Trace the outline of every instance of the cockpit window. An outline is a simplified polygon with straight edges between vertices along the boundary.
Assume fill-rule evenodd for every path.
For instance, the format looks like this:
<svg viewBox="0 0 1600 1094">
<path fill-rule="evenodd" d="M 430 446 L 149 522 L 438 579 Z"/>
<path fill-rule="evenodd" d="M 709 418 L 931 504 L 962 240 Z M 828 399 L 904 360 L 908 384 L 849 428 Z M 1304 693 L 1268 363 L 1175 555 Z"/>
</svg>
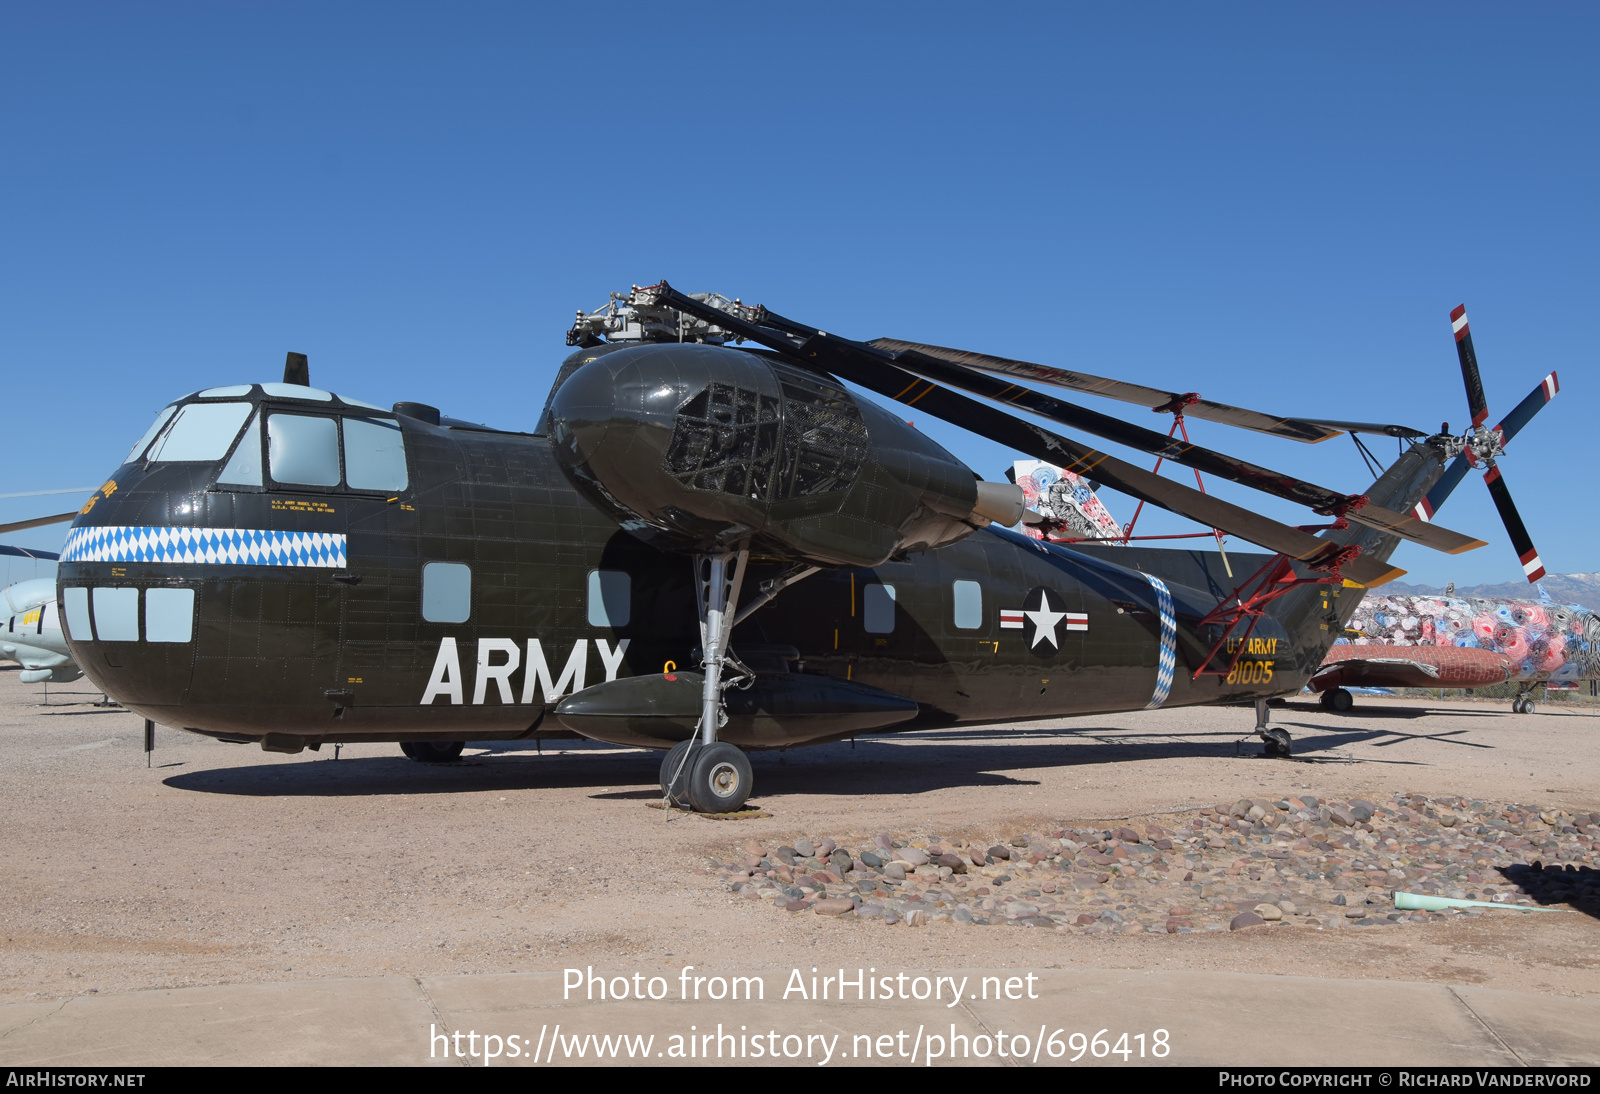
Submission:
<svg viewBox="0 0 1600 1094">
<path fill-rule="evenodd" d="M 263 485 L 260 428 L 260 415 L 252 416 L 251 421 L 228 463 L 218 477 L 217 482 L 224 485 L 245 485 L 259 487 Z"/>
<path fill-rule="evenodd" d="M 169 406 L 162 410 L 154 422 L 130 451 L 124 462 L 128 463 L 139 459 L 145 449 L 160 430 L 171 418 L 177 407 Z"/>
<path fill-rule="evenodd" d="M 340 481 L 339 443 L 335 418 L 273 413 L 268 418 L 269 469 L 272 479 L 279 483 L 318 486 L 337 486 Z"/>
<path fill-rule="evenodd" d="M 408 479 L 402 435 L 397 423 L 389 420 L 347 418 L 343 420 L 346 482 L 351 489 L 397 491 L 407 488 Z"/>
<path fill-rule="evenodd" d="M 225 455 L 251 410 L 251 404 L 243 402 L 188 404 L 181 408 L 166 430 L 152 446 L 148 458 L 150 462 L 217 461 Z"/>
</svg>

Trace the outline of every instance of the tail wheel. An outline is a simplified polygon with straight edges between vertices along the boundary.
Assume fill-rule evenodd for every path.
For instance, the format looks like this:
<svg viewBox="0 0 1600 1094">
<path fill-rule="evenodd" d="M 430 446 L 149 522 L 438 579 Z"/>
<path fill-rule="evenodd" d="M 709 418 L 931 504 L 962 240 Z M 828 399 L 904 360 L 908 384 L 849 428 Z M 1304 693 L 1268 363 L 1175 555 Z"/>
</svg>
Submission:
<svg viewBox="0 0 1600 1094">
<path fill-rule="evenodd" d="M 698 750 L 688 764 L 694 771 L 687 787 L 690 804 L 698 811 L 706 813 L 724 813 L 736 811 L 746 803 L 752 788 L 753 774 L 748 759 L 741 750 L 731 745 L 719 742 Z"/>
<path fill-rule="evenodd" d="M 465 741 L 438 741 L 436 742 L 403 742 L 401 746 L 403 753 L 415 761 L 426 763 L 449 763 L 459 759 L 464 749 Z"/>
<path fill-rule="evenodd" d="M 1325 694 L 1332 695 L 1328 702 L 1330 709 L 1339 713 L 1349 712 L 1353 707 L 1353 697 L 1349 691 L 1341 687 Z"/>
</svg>

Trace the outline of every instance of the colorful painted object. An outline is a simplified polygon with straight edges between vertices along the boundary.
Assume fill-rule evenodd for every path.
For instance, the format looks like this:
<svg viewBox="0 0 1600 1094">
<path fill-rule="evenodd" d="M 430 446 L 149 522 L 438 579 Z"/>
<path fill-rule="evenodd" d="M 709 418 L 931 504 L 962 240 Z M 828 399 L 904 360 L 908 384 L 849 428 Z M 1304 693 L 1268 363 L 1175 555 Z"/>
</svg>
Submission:
<svg viewBox="0 0 1600 1094">
<path fill-rule="evenodd" d="M 1124 532 L 1085 479 L 1068 470 L 1036 460 L 1021 460 L 1014 463 L 1015 482 L 1024 492 L 1027 507 L 1036 511 L 1050 522 L 1047 526 L 1021 525 L 1018 530 L 1032 538 L 1058 542 L 1092 539 L 1120 541 Z"/>
<path fill-rule="evenodd" d="M 1349 647 L 1455 648 L 1490 651 L 1503 657 L 1512 680 L 1543 679 L 1563 681 L 1600 677 L 1600 618 L 1588 608 L 1545 601 L 1484 599 L 1435 596 L 1388 596 L 1367 594 L 1328 659 L 1354 656 Z"/>
</svg>

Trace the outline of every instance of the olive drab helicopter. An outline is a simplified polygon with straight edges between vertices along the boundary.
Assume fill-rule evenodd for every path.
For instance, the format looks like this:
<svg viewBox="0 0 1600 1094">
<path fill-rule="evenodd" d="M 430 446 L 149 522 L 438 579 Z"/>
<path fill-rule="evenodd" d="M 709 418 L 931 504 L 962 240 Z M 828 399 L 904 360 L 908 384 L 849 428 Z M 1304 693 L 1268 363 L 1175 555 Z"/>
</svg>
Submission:
<svg viewBox="0 0 1600 1094">
<path fill-rule="evenodd" d="M 705 812 L 738 810 L 752 791 L 747 749 L 781 749 L 879 731 L 1200 704 L 1254 704 L 1267 751 L 1287 756 L 1293 741 L 1264 718 L 1266 698 L 1300 691 L 1368 588 L 1402 573 L 1385 561 L 1401 537 L 1452 553 L 1482 545 L 1413 512 L 1463 441 L 1397 426 L 1284 418 L 1078 373 L 913 343 L 853 341 L 714 294 L 684 295 L 662 281 L 577 318 L 546 407 L 525 432 L 460 421 L 418 402 L 382 407 L 310 387 L 306 358 L 292 353 L 283 382 L 212 387 L 173 402 L 74 519 L 58 565 L 59 601 L 73 657 L 95 684 L 150 721 L 285 753 L 340 742 L 394 741 L 416 761 L 454 760 L 465 742 L 576 736 L 663 751 L 663 794 Z M 990 482 L 846 381 L 1264 548 L 1260 554 L 1042 542 L 1008 527 L 1033 518 L 1014 483 Z M 1396 436 L 1405 450 L 1362 496 L 1337 492 L 1086 409 L 1018 383 L 1026 378 L 1312 443 L 1350 430 Z M 1322 515 L 1322 524 L 1295 528 L 1115 458 L 972 397 L 977 396 L 1303 504 Z"/>
</svg>

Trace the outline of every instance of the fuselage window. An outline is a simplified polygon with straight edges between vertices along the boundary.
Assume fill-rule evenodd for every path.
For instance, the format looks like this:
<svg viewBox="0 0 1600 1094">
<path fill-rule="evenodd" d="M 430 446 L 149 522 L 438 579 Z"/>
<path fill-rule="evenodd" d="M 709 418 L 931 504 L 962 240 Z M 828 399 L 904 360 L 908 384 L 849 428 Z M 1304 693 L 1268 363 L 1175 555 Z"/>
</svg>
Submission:
<svg viewBox="0 0 1600 1094">
<path fill-rule="evenodd" d="M 226 403 L 190 404 L 181 408 L 165 431 L 151 447 L 148 458 L 151 462 L 218 461 L 225 455 L 251 410 L 250 403 L 228 402 Z"/>
<path fill-rule="evenodd" d="M 124 462 L 132 462 L 140 458 L 151 441 L 161 429 L 171 419 L 177 408 L 169 406 L 161 411 L 155 421 L 143 435 L 130 451 Z"/>
<path fill-rule="evenodd" d="M 330 417 L 316 417 L 273 412 L 268 419 L 269 468 L 272 479 L 278 483 L 317 486 L 338 486 L 340 479 L 339 445 L 336 420 Z"/>
<path fill-rule="evenodd" d="M 92 598 L 96 633 L 100 641 L 137 642 L 139 638 L 139 589 L 133 588 L 95 587 Z"/>
<path fill-rule="evenodd" d="M 145 637 L 148 642 L 186 643 L 192 640 L 195 590 L 187 588 L 150 588 L 145 595 Z"/>
<path fill-rule="evenodd" d="M 958 580 L 953 583 L 953 617 L 954 625 L 957 629 L 968 630 L 980 629 L 983 625 L 982 592 L 979 582 L 968 580 Z"/>
<path fill-rule="evenodd" d="M 589 624 L 596 627 L 622 627 L 628 625 L 631 617 L 631 577 L 627 572 L 596 570 L 588 574 L 588 587 L 587 616 Z"/>
<path fill-rule="evenodd" d="M 863 626 L 868 633 L 881 634 L 893 633 L 895 622 L 895 590 L 893 586 L 880 584 L 866 584 L 863 589 Z"/>
<path fill-rule="evenodd" d="M 462 623 L 470 616 L 471 594 L 471 568 L 465 564 L 445 562 L 431 562 L 424 565 L 422 573 L 422 616 L 427 622 Z"/>
<path fill-rule="evenodd" d="M 68 587 L 63 590 L 63 595 L 68 633 L 71 638 L 78 641 L 92 641 L 94 637 L 91 628 L 89 606 L 89 590 L 85 587 Z"/>
<path fill-rule="evenodd" d="M 255 415 L 251 420 L 233 454 L 217 480 L 219 484 L 263 486 L 261 459 L 260 416 Z"/>
<path fill-rule="evenodd" d="M 348 418 L 343 421 L 346 482 L 350 489 L 400 491 L 408 486 L 408 479 L 403 440 L 398 424 L 391 420 Z"/>
</svg>

